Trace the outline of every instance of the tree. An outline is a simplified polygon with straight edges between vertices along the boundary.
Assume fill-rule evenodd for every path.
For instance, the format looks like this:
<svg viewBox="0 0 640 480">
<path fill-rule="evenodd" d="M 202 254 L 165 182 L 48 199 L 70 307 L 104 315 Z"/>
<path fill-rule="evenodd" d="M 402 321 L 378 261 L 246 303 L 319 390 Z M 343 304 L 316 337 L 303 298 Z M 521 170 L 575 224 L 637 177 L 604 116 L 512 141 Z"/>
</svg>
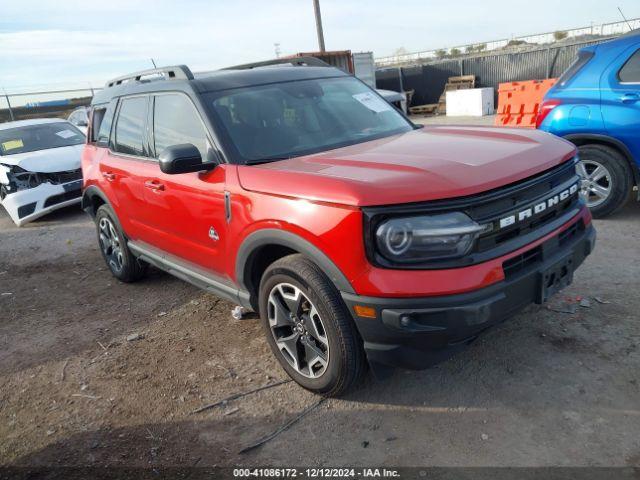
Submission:
<svg viewBox="0 0 640 480">
<path fill-rule="evenodd" d="M 481 52 L 486 51 L 487 47 L 487 45 L 486 43 L 482 43 L 475 46 L 475 50 L 478 52 Z"/>
<path fill-rule="evenodd" d="M 403 47 L 399 47 L 393 51 L 392 56 L 399 56 L 404 55 L 408 53 L 406 49 Z"/>
<path fill-rule="evenodd" d="M 457 48 L 452 48 L 450 52 L 451 56 L 455 57 L 460 55 L 461 54 L 461 50 Z"/>
<path fill-rule="evenodd" d="M 446 57 L 447 55 L 447 51 L 443 49 L 440 49 L 435 51 L 435 54 L 438 59 L 442 59 Z"/>
<path fill-rule="evenodd" d="M 560 41 L 565 39 L 568 37 L 568 33 L 565 31 L 557 31 L 553 33 L 553 38 L 554 36 L 555 41 Z"/>
<path fill-rule="evenodd" d="M 518 46 L 526 44 L 527 42 L 523 40 L 519 40 L 513 39 L 507 43 L 506 47 Z"/>
</svg>

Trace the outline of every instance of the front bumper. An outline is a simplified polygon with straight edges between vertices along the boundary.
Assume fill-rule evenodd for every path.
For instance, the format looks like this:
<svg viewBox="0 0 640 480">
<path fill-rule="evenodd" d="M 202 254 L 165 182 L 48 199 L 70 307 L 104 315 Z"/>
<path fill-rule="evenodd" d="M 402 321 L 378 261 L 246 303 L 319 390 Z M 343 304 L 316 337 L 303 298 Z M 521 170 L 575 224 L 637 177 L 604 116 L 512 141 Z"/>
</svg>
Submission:
<svg viewBox="0 0 640 480">
<path fill-rule="evenodd" d="M 569 282 L 573 272 L 594 249 L 596 234 L 591 222 L 586 227 L 581 220 L 566 230 L 519 256 L 504 262 L 505 279 L 488 287 L 467 293 L 434 297 L 412 298 L 384 298 L 359 296 L 342 292 L 342 296 L 352 314 L 364 343 L 364 347 L 369 361 L 374 370 L 378 367 L 398 367 L 412 369 L 422 369 L 446 359 L 466 346 L 484 330 L 503 321 L 531 303 L 541 303 L 546 300 L 542 283 L 557 265 L 565 265 L 568 261 L 571 266 Z M 376 310 L 376 318 L 361 318 L 353 311 L 356 305 L 372 307 Z"/>
<path fill-rule="evenodd" d="M 81 202 L 81 194 L 82 180 L 78 180 L 62 184 L 42 183 L 36 187 L 17 191 L 9 194 L 3 199 L 1 203 L 17 226 L 21 226 L 57 209 Z"/>
</svg>

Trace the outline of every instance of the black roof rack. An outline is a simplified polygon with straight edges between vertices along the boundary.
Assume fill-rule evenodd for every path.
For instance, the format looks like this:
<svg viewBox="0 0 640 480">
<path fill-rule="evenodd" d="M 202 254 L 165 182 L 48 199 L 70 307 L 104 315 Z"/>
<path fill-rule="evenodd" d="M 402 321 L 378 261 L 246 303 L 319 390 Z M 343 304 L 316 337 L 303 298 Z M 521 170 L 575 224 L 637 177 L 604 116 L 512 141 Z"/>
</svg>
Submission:
<svg viewBox="0 0 640 480">
<path fill-rule="evenodd" d="M 172 79 L 193 80 L 194 77 L 190 69 L 185 65 L 179 65 L 175 66 L 171 66 L 151 69 L 132 73 L 109 80 L 106 84 L 105 88 L 108 88 L 119 85 L 127 81 L 133 80 L 134 81 L 140 81 L 142 77 L 152 75 L 163 75 L 167 79 Z"/>
<path fill-rule="evenodd" d="M 223 68 L 222 70 L 243 70 L 276 65 L 283 65 L 290 64 L 293 66 L 304 66 L 327 67 L 331 67 L 331 65 L 317 58 L 309 56 L 302 57 L 282 58 L 246 64 Z"/>
</svg>

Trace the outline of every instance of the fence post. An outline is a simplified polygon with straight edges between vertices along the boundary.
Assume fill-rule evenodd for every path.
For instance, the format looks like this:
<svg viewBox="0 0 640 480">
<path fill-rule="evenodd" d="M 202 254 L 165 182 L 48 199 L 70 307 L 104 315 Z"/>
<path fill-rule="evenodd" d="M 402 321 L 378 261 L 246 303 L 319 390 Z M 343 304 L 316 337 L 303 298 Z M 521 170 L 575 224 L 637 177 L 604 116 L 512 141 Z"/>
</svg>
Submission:
<svg viewBox="0 0 640 480">
<path fill-rule="evenodd" d="M 464 59 L 459 59 L 459 64 L 460 76 L 462 76 L 464 75 L 463 60 Z"/>
<path fill-rule="evenodd" d="M 10 102 L 9 97 L 6 91 L 6 90 L 3 89 L 4 95 L 7 103 L 11 121 L 13 121 L 15 120 L 14 116 Z"/>
<path fill-rule="evenodd" d="M 550 49 L 551 48 L 547 47 L 546 52 L 546 79 L 549 79 L 551 76 L 551 60 L 550 55 L 551 57 Z"/>
</svg>

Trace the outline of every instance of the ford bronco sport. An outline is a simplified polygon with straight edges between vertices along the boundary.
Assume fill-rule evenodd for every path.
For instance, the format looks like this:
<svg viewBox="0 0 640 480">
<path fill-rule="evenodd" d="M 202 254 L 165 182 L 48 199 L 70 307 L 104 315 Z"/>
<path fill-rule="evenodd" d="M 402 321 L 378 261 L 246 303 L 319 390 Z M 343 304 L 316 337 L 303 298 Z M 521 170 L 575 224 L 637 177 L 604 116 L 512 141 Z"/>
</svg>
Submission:
<svg viewBox="0 0 640 480">
<path fill-rule="evenodd" d="M 83 208 L 95 218 L 101 254 L 115 277 L 127 283 L 140 279 L 150 264 L 260 314 L 269 346 L 286 372 L 303 387 L 324 395 L 337 395 L 352 387 L 370 366 L 376 375 L 396 366 L 419 370 L 442 360 L 468 344 L 482 332 L 531 303 L 541 303 L 572 281 L 574 271 L 594 248 L 595 235 L 590 213 L 579 196 L 575 146 L 541 131 L 453 126 L 419 128 L 359 80 L 332 67 L 279 65 L 266 68 L 240 68 L 194 75 L 184 65 L 137 73 L 111 81 L 94 97 L 87 141 L 82 160 L 84 183 Z"/>
</svg>

